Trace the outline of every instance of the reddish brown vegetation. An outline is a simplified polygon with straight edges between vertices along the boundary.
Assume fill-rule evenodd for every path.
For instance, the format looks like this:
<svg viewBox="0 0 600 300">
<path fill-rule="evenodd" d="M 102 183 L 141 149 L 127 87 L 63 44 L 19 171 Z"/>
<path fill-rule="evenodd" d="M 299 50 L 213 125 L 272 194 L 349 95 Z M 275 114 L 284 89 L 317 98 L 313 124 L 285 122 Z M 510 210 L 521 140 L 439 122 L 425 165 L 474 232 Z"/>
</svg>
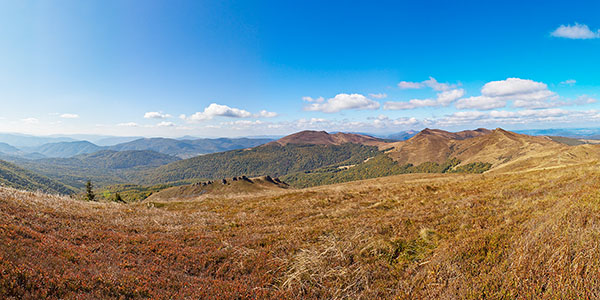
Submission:
<svg viewBox="0 0 600 300">
<path fill-rule="evenodd" d="M 196 299 L 232 299 L 281 298 L 287 295 L 273 287 L 283 267 L 281 260 L 273 260 L 268 249 L 257 247 L 246 253 L 240 253 L 241 246 L 233 247 L 230 243 L 244 245 L 244 241 L 236 241 L 235 237 L 219 236 L 220 232 L 210 228 L 224 226 L 218 221 L 212 221 L 200 213 L 186 216 L 147 208 L 128 209 L 118 205 L 87 203 L 66 199 L 2 189 L 0 195 L 0 295 L 19 299 L 68 298 L 82 297 L 91 299 L 114 298 L 133 298 L 178 299 L 192 297 Z M 179 219 L 184 224 L 189 224 L 190 228 L 182 228 L 182 224 L 173 224 Z M 198 224 L 196 217 L 200 219 L 206 224 Z"/>
<path fill-rule="evenodd" d="M 596 164 L 510 174 L 459 175 L 453 174 L 422 174 L 404 175 L 301 190 L 270 190 L 252 194 L 210 194 L 180 201 L 149 202 L 129 205 L 85 202 L 0 188 L 0 298 L 28 299 L 51 298 L 97 299 L 102 298 L 132 299 L 137 298 L 168 299 L 279 299 L 283 298 L 324 299 L 592 299 L 600 295 L 598 275 L 600 271 L 600 172 Z"/>
</svg>

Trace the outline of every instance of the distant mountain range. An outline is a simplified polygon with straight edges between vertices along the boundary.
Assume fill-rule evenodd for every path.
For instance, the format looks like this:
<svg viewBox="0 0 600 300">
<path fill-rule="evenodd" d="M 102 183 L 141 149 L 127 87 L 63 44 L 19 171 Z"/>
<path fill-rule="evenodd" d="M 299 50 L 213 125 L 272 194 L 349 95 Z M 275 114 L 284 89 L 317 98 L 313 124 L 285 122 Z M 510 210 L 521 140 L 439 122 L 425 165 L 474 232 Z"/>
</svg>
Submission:
<svg viewBox="0 0 600 300">
<path fill-rule="evenodd" d="M 35 146 L 26 146 L 16 147 L 6 143 L 0 142 L 0 157 L 9 156 L 17 156 L 23 158 L 33 159 L 46 158 L 67 158 L 82 154 L 92 153 L 103 150 L 123 151 L 134 150 L 149 150 L 182 158 L 189 158 L 194 156 L 237 149 L 249 148 L 264 144 L 272 141 L 271 139 L 229 138 L 184 140 L 165 138 L 141 138 L 110 146 L 100 146 L 88 141 L 66 141 L 47 143 Z"/>
<path fill-rule="evenodd" d="M 117 151 L 130 150 L 150 150 L 183 158 L 188 158 L 200 155 L 231 150 L 249 148 L 261 145 L 273 141 L 270 139 L 228 138 L 208 139 L 182 140 L 163 138 L 143 138 L 109 147 L 108 149 Z"/>
<path fill-rule="evenodd" d="M 82 188 L 88 179 L 93 181 L 98 185 L 105 185 L 134 182 L 139 182 L 140 174 L 166 164 L 180 160 L 179 158 L 165 154 L 147 150 L 137 150 L 121 151 L 104 150 L 88 154 L 83 154 L 68 158 L 46 158 L 34 160 L 23 159 L 16 157 L 9 157 L 10 162 L 18 166 L 55 179 L 70 186 L 78 188 Z"/>
<path fill-rule="evenodd" d="M 29 153 L 38 153 L 46 157 L 54 157 L 63 158 L 72 157 L 77 155 L 91 153 L 99 151 L 104 148 L 87 141 L 74 141 L 70 142 L 66 142 L 50 143 L 44 144 L 40 146 L 34 147 L 27 147 L 21 148 Z"/>
<path fill-rule="evenodd" d="M 340 132 L 331 134 L 324 131 L 302 131 L 276 140 L 264 139 L 192 139 L 143 138 L 112 146 L 104 147 L 85 141 L 66 141 L 41 145 L 36 147 L 24 147 L 28 152 L 5 143 L 0 143 L 0 158 L 9 162 L 5 178 L 32 178 L 33 174 L 39 174 L 33 182 L 44 181 L 38 178 L 48 178 L 67 187 L 81 190 L 89 178 L 99 187 L 121 184 L 134 184 L 142 186 L 162 184 L 183 184 L 200 180 L 213 180 L 245 175 L 249 177 L 270 175 L 280 177 L 296 188 L 407 173 L 486 172 L 513 172 L 544 168 L 551 168 L 600 160 L 600 146 L 583 139 L 552 136 L 535 136 L 516 133 L 500 129 L 491 130 L 481 129 L 452 132 L 436 129 L 425 129 L 417 133 L 411 132 L 396 135 L 396 142 L 388 137 L 380 138 L 362 134 Z M 34 183 L 23 186 L 39 187 Z M 23 172 L 23 176 L 9 175 Z"/>
</svg>

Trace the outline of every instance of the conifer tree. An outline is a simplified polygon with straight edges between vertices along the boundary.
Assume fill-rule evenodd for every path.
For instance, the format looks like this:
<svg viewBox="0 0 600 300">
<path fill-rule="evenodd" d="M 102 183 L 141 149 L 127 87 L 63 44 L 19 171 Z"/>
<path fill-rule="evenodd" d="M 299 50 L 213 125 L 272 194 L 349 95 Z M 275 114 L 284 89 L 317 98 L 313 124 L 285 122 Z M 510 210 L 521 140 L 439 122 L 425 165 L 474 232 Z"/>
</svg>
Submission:
<svg viewBox="0 0 600 300">
<path fill-rule="evenodd" d="M 89 201 L 95 201 L 95 195 L 93 191 L 93 186 L 91 182 L 91 180 L 88 180 L 86 184 L 86 199 Z"/>
</svg>

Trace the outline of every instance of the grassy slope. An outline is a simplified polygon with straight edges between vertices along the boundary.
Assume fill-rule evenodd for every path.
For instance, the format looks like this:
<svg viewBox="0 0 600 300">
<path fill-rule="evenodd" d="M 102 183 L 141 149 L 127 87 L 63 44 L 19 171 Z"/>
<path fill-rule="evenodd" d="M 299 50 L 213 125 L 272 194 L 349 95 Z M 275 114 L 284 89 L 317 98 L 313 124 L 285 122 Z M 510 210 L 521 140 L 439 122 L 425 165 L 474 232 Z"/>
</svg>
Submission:
<svg viewBox="0 0 600 300">
<path fill-rule="evenodd" d="M 33 191 L 40 190 L 49 193 L 70 194 L 75 193 L 73 189 L 49 178 L 21 168 L 7 162 L 0 160 L 0 185 L 21 189 Z"/>
<path fill-rule="evenodd" d="M 130 205 L 78 202 L 73 200 L 0 189 L 0 295 L 6 297 L 49 298 L 116 298 L 121 297 L 250 299 L 255 298 L 441 298 L 445 299 L 518 298 L 593 298 L 600 293 L 597 276 L 600 271 L 600 169 L 594 164 L 518 173 L 472 175 L 452 174 L 409 174 L 300 190 L 279 190 L 241 196 L 208 195 L 197 201 L 175 201 Z"/>
<path fill-rule="evenodd" d="M 152 194 L 145 201 L 153 201 L 174 200 L 179 201 L 185 199 L 192 199 L 204 195 L 217 195 L 221 196 L 228 195 L 234 195 L 239 196 L 243 194 L 254 194 L 271 190 L 285 189 L 289 187 L 286 183 L 272 181 L 274 179 L 268 180 L 266 176 L 260 177 L 251 178 L 248 180 L 239 179 L 234 181 L 232 178 L 227 178 L 225 185 L 220 181 L 212 182 L 205 185 L 197 184 L 187 185 L 168 188 Z"/>
</svg>

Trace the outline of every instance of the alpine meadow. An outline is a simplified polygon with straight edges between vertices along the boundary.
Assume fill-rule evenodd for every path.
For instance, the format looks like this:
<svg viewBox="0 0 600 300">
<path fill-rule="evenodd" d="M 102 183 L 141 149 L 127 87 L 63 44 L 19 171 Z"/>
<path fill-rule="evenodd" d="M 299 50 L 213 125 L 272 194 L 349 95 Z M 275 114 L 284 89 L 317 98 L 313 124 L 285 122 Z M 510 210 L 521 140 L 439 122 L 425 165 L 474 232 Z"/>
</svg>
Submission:
<svg viewBox="0 0 600 300">
<path fill-rule="evenodd" d="M 600 55 L 600 1 L 516 1 L 490 2 L 470 1 L 299 1 L 65 1 L 9 1 L 0 3 L 0 295 L 4 299 L 600 299 Z"/>
</svg>

